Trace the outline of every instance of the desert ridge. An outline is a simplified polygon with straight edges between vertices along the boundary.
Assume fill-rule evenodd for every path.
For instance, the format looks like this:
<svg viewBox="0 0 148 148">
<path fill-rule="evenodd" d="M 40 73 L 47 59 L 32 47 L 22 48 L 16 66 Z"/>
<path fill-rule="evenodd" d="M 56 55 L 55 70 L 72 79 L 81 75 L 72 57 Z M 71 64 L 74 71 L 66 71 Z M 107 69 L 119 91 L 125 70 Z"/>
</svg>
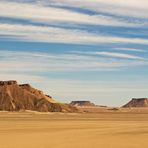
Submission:
<svg viewBox="0 0 148 148">
<path fill-rule="evenodd" d="M 44 94 L 43 91 L 37 89 L 32 87 L 30 84 L 18 84 L 17 81 L 13 80 L 8 80 L 10 81 L 0 81 L 0 111 L 18 111 L 27 110 L 43 112 L 93 112 L 112 112 L 133 111 L 128 109 L 134 108 L 133 112 L 134 111 L 138 110 L 142 108 L 148 109 L 148 99 L 146 98 L 134 98 L 126 104 L 121 107 L 110 107 L 99 105 L 97 105 L 89 101 L 80 101 L 82 100 L 77 101 L 73 101 L 69 104 L 61 103 L 52 98 L 52 96 Z"/>
<path fill-rule="evenodd" d="M 11 80 L 9 81 L 0 81 L 0 110 L 3 111 L 12 111 L 29 110 L 43 112 L 75 112 L 78 110 L 73 106 L 68 104 L 60 103 L 53 99 L 51 96 L 47 95 L 46 95 L 41 91 L 32 87 L 30 84 L 18 84 L 17 81 Z"/>
</svg>

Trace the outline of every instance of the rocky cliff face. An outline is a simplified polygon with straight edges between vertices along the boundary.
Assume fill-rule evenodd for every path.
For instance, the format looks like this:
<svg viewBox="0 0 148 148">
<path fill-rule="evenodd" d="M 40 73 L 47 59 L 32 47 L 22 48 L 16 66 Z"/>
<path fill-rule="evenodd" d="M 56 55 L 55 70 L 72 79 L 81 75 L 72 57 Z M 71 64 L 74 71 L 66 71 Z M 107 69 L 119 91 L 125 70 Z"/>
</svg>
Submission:
<svg viewBox="0 0 148 148">
<path fill-rule="evenodd" d="M 28 84 L 26 84 L 18 85 L 17 81 L 0 81 L 0 110 L 10 111 L 29 110 L 44 112 L 63 112 L 61 111 L 68 112 L 74 112 L 78 110 L 70 105 L 62 104 L 57 102 L 50 96 L 46 95 L 41 91 L 32 87 Z"/>
<path fill-rule="evenodd" d="M 124 108 L 129 107 L 148 107 L 148 98 L 133 98 L 132 100 L 123 106 Z"/>
<path fill-rule="evenodd" d="M 90 102 L 91 101 L 72 101 L 70 104 L 77 107 L 95 107 L 96 105 L 95 104 Z"/>
<path fill-rule="evenodd" d="M 32 87 L 28 84 L 20 84 L 22 85 L 18 85 L 23 89 L 26 90 L 31 93 L 39 97 L 39 98 L 43 98 L 52 103 L 56 103 L 58 102 L 54 100 L 51 96 L 47 95 L 46 95 L 41 91 Z"/>
</svg>

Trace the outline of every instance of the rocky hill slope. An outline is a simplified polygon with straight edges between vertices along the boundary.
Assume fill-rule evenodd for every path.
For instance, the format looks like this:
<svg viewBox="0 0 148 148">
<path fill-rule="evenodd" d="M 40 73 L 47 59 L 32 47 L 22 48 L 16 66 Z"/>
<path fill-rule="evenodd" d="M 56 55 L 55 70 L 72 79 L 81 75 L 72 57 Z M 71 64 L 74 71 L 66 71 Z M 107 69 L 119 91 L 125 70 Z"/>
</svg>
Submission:
<svg viewBox="0 0 148 148">
<path fill-rule="evenodd" d="M 32 87 L 28 84 L 24 84 L 20 85 L 16 82 L 18 81 L 0 81 L 0 110 L 5 111 L 13 111 L 26 110 L 30 110 L 44 112 L 76 112 L 77 110 L 76 108 L 70 105 L 66 104 L 59 103 L 54 100 L 51 96 L 46 95 L 41 91 Z"/>
<path fill-rule="evenodd" d="M 133 98 L 132 100 L 123 106 L 124 108 L 131 107 L 148 107 L 148 98 Z"/>
</svg>

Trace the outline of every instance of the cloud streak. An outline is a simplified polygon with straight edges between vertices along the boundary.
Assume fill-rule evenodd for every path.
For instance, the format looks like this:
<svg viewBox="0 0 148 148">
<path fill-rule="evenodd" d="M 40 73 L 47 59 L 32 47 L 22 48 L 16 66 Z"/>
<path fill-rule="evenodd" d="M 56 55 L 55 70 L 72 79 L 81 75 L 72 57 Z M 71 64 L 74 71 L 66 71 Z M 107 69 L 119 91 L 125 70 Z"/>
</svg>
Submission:
<svg viewBox="0 0 148 148">
<path fill-rule="evenodd" d="M 106 0 L 108 1 L 100 0 L 94 0 L 93 2 L 88 0 L 83 1 L 81 0 L 77 0 L 73 1 L 65 0 L 57 1 L 59 0 L 50 0 L 52 1 L 54 5 L 65 6 L 79 7 L 84 9 L 88 9 L 93 11 L 106 13 L 121 16 L 131 17 L 142 18 L 148 18 L 148 1 L 146 0 L 130 0 L 126 1 L 120 0 Z M 44 2 L 48 3 L 47 1 Z"/>
<path fill-rule="evenodd" d="M 56 54 L 46 53 L 36 52 L 32 53 L 28 52 L 18 52 L 12 51 L 0 50 L 0 54 L 2 59 L 0 61 L 0 67 L 1 67 L 0 71 L 11 72 L 46 72 L 69 71 L 101 71 L 99 70 L 108 71 L 115 70 L 121 68 L 127 68 L 133 66 L 138 66 L 147 64 L 147 62 L 142 60 L 141 62 L 142 58 L 131 55 L 116 53 L 104 52 L 86 53 L 78 53 Z M 116 57 L 120 58 L 124 58 L 127 60 L 122 60 L 118 61 L 112 58 L 108 58 L 108 57 L 112 57 L 116 58 Z M 133 59 L 133 61 L 129 61 L 128 59 Z M 98 56 L 94 57 L 93 54 Z M 100 57 L 100 56 L 104 56 L 105 57 Z"/>
<path fill-rule="evenodd" d="M 33 22 L 43 22 L 49 24 L 54 23 L 52 24 L 59 23 L 66 23 L 92 25 L 114 26 L 127 27 L 137 27 L 144 26 L 146 25 L 139 22 L 139 23 L 134 22 L 134 23 L 124 19 L 119 19 L 114 17 L 102 15 L 90 15 L 85 13 L 75 12 L 70 10 L 58 8 L 42 6 L 42 5 L 27 4 L 23 3 L 5 2 L 1 2 L 0 5 L 0 16 L 3 17 L 16 18 L 29 20 Z"/>
<path fill-rule="evenodd" d="M 29 25 L 9 24 L 0 24 L 0 35 L 4 36 L 8 36 L 8 38 L 12 39 L 16 39 L 24 41 L 46 42 L 51 43 L 65 43 L 84 44 L 89 44 L 108 43 L 122 43 L 139 44 L 143 44 L 148 45 L 148 41 L 147 39 L 135 38 L 129 38 L 113 36 L 104 36 L 100 34 L 91 33 L 86 31 L 70 29 L 66 29 L 54 27 L 45 27 Z"/>
<path fill-rule="evenodd" d="M 64 0 L 58 1 L 60 0 L 48 1 L 44 0 L 42 1 L 33 1 L 29 2 L 19 1 L 12 2 L 8 1 L 2 1 L 0 4 L 0 16 L 6 18 L 4 19 L 8 21 L 10 19 L 12 20 L 8 23 L 4 21 L 0 23 L 0 32 L 1 38 L 8 38 L 11 40 L 15 40 L 39 42 L 56 43 L 84 44 L 114 43 L 133 44 L 141 44 L 148 45 L 148 40 L 142 37 L 127 37 L 116 34 L 112 34 L 112 32 L 102 33 L 102 31 L 96 32 L 90 30 L 94 27 L 97 27 L 96 31 L 99 25 L 105 26 L 120 27 L 122 28 L 127 27 L 140 27 L 147 26 L 148 22 L 147 20 L 138 20 L 131 18 L 117 17 L 112 15 L 114 8 L 128 8 L 129 11 L 131 7 L 132 8 L 137 10 L 138 9 L 144 9 L 148 8 L 145 6 L 137 7 L 141 2 L 138 0 L 135 4 L 132 0 L 128 3 L 119 2 L 110 0 L 106 2 L 100 0 L 96 0 L 92 2 L 88 0 L 84 1 L 80 0 L 72 1 Z M 96 11 L 96 13 L 91 14 L 86 11 L 82 11 L 83 9 Z M 23 24 L 24 20 L 28 20 L 31 22 Z M 13 19 L 20 19 L 20 20 L 13 22 Z M 147 4 L 147 2 L 143 0 L 143 3 Z M 59 27 L 49 27 L 54 25 Z M 90 28 L 86 25 L 91 25 Z M 42 23 L 40 25 L 35 23 Z M 71 8 L 77 8 L 76 10 Z M 106 12 L 107 9 L 110 12 Z"/>
<path fill-rule="evenodd" d="M 144 58 L 137 56 L 123 53 L 113 52 L 95 52 L 96 55 L 108 56 L 111 57 L 124 58 L 131 59 L 135 59 L 144 60 Z"/>
<path fill-rule="evenodd" d="M 146 52 L 146 50 L 133 48 L 123 48 L 119 47 L 121 48 L 114 48 L 114 50 L 124 51 L 137 52 Z"/>
</svg>

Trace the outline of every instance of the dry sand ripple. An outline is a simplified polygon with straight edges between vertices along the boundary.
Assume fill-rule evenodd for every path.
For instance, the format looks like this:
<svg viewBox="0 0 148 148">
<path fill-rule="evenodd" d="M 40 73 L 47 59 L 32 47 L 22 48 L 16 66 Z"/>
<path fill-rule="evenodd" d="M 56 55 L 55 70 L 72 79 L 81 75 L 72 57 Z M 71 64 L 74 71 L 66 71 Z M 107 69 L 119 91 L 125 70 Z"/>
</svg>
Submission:
<svg viewBox="0 0 148 148">
<path fill-rule="evenodd" d="M 138 113 L 139 114 L 133 113 L 112 113 L 82 114 L 73 114 L 51 113 L 47 114 L 27 113 L 12 113 L 4 112 L 0 114 L 0 148 L 100 148 L 144 148 L 148 147 L 148 143 L 147 139 L 148 135 L 148 114 Z"/>
</svg>

